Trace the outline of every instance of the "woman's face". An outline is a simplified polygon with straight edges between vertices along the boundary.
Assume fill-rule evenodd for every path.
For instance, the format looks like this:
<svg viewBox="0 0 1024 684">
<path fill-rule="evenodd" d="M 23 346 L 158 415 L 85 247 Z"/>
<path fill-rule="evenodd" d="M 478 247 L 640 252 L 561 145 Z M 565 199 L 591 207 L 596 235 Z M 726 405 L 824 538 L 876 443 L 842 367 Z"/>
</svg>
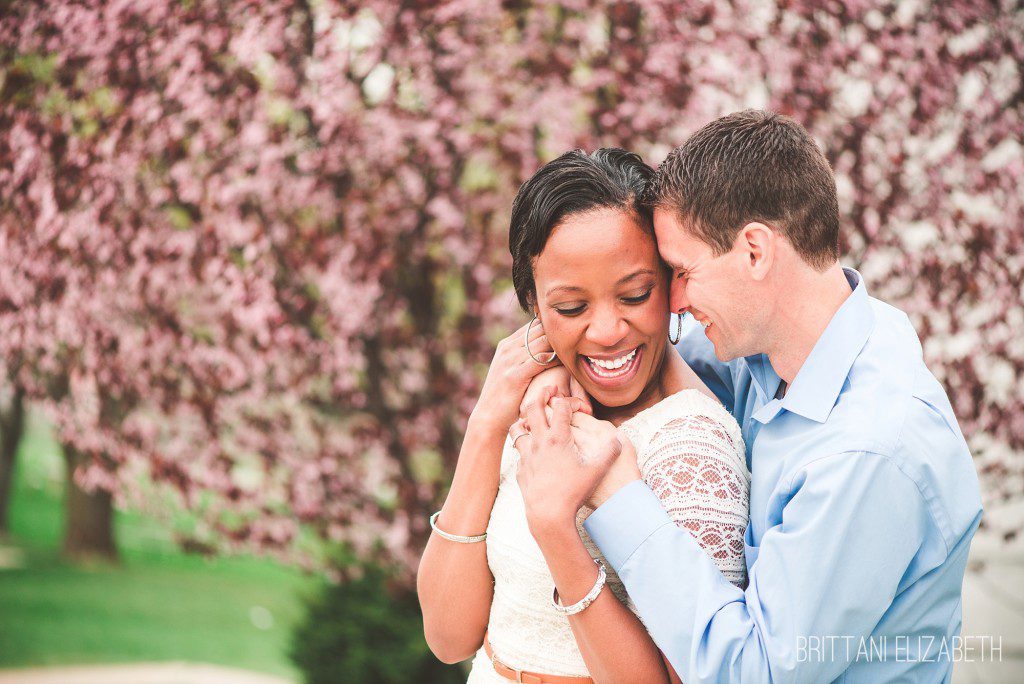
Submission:
<svg viewBox="0 0 1024 684">
<path fill-rule="evenodd" d="M 669 322 L 667 276 L 661 263 L 654 238 L 643 231 L 630 214 L 618 209 L 600 209 L 567 217 L 551 234 L 542 252 L 533 260 L 538 314 L 549 342 L 559 358 L 595 401 L 606 407 L 622 407 L 633 403 L 657 383 L 665 348 Z"/>
</svg>

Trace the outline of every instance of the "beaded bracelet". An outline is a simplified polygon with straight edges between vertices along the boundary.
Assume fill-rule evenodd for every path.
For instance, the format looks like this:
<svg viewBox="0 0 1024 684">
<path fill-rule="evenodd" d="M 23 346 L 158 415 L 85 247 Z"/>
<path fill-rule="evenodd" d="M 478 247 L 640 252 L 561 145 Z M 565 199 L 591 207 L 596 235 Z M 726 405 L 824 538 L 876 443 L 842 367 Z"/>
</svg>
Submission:
<svg viewBox="0 0 1024 684">
<path fill-rule="evenodd" d="M 581 612 L 591 605 L 596 599 L 605 585 L 607 575 L 604 564 L 598 559 L 593 560 L 598 565 L 599 573 L 594 585 L 590 592 L 579 601 L 571 606 L 565 606 L 561 605 L 558 594 L 557 587 L 554 588 L 552 598 L 553 605 L 556 611 L 563 615 L 569 616 L 577 614 Z"/>
<path fill-rule="evenodd" d="M 431 529 L 443 538 L 453 542 L 462 543 L 474 543 L 486 540 L 487 532 L 480 535 L 472 536 L 466 536 L 456 535 L 443 531 L 436 525 L 436 521 L 442 511 L 439 511 L 430 516 L 429 521 Z"/>
</svg>

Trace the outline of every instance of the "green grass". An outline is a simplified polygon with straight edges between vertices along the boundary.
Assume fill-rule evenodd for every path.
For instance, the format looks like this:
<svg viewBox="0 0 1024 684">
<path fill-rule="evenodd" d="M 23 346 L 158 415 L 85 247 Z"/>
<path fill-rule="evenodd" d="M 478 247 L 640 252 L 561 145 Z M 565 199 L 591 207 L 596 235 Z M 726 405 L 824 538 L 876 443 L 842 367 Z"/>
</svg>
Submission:
<svg viewBox="0 0 1024 684">
<path fill-rule="evenodd" d="M 134 513 L 118 511 L 115 530 L 122 562 L 118 565 L 75 566 L 63 562 L 58 554 L 62 530 L 62 470 L 58 447 L 43 425 L 33 421 L 19 455 L 10 515 L 12 545 L 25 556 L 21 568 L 0 568 L 0 667 L 82 663 L 182 660 L 246 668 L 299 679 L 286 654 L 292 627 L 303 616 L 302 598 L 318 588 L 319 581 L 268 560 L 253 558 L 205 558 L 181 553 L 171 541 L 167 524 Z"/>
</svg>

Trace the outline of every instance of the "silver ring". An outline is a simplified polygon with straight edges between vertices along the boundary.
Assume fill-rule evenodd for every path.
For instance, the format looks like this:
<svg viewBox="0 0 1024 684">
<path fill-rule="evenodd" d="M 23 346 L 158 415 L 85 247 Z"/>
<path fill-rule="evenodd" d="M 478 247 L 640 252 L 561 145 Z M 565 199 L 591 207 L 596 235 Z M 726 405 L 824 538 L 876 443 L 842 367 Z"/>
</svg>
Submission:
<svg viewBox="0 0 1024 684">
<path fill-rule="evenodd" d="M 529 431 L 524 431 L 514 436 L 516 437 L 511 437 L 511 445 L 517 449 L 516 444 L 517 440 L 529 434 Z"/>
<path fill-rule="evenodd" d="M 556 355 L 554 351 L 550 352 L 550 357 L 545 361 L 543 361 L 534 356 L 529 346 L 530 338 L 530 332 L 534 323 L 538 321 L 538 317 L 534 315 L 526 330 L 524 338 L 524 346 L 530 358 L 539 365 L 545 366 L 555 361 Z"/>
</svg>

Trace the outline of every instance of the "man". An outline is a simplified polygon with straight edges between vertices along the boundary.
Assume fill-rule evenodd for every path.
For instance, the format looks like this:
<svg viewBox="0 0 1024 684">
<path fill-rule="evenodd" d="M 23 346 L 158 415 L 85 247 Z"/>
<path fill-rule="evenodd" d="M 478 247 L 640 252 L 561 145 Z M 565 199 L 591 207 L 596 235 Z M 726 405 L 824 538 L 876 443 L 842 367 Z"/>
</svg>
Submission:
<svg viewBox="0 0 1024 684">
<path fill-rule="evenodd" d="M 743 430 L 752 477 L 749 520 L 745 541 L 749 583 L 744 591 L 726 581 L 687 530 L 675 527 L 636 470 L 578 458 L 562 408 L 548 424 L 531 425 L 536 477 L 557 476 L 568 498 L 598 505 L 585 527 L 623 580 L 649 631 L 683 681 L 922 682 L 948 681 L 961 620 L 961 585 L 971 539 L 981 517 L 979 487 L 972 460 L 943 389 L 925 366 L 918 338 L 904 313 L 869 296 L 860 274 L 838 264 L 838 206 L 831 168 L 807 132 L 790 118 L 746 110 L 709 123 L 667 158 L 659 169 L 653 195 L 659 251 L 672 272 L 671 309 L 699 322 L 678 343 L 678 350 L 733 414 Z"/>
</svg>

